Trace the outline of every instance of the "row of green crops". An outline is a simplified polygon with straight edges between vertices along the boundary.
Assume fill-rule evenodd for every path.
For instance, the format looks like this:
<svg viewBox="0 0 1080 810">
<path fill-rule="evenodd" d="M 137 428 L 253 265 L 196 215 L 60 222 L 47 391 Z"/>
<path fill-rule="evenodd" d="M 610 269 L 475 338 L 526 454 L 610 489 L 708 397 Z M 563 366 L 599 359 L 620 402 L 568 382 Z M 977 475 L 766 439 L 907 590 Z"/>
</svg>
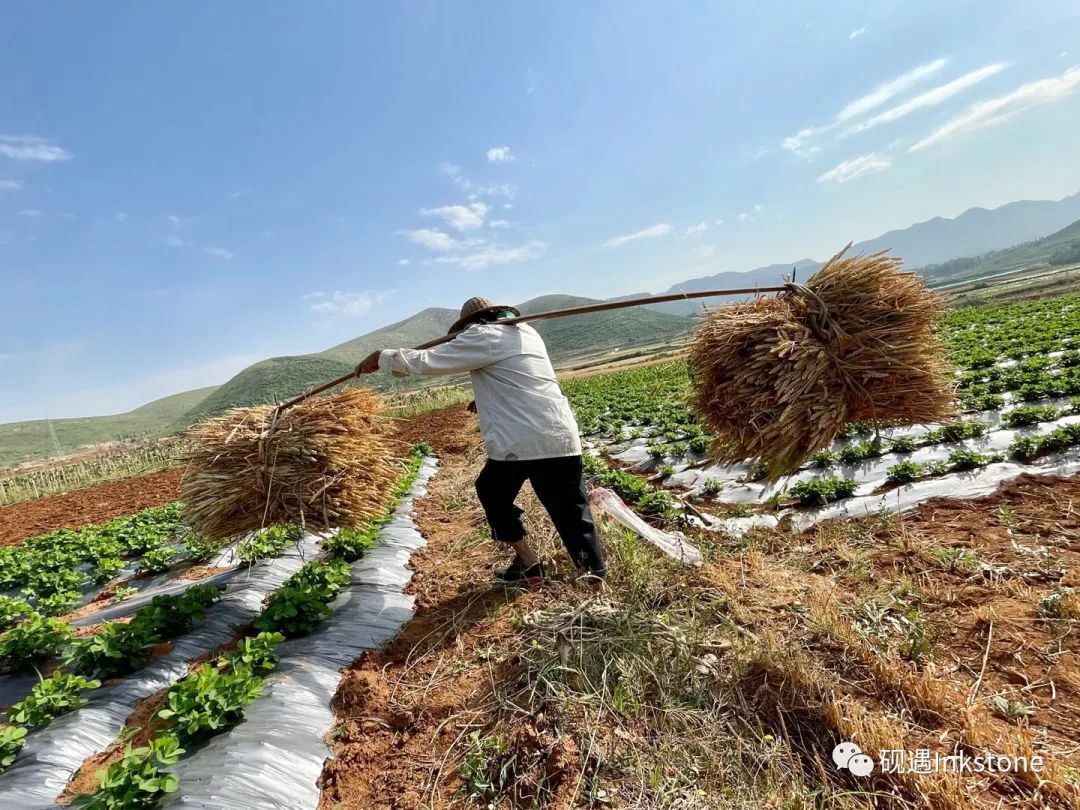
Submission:
<svg viewBox="0 0 1080 810">
<path fill-rule="evenodd" d="M 277 664 L 276 646 L 287 637 L 305 636 L 332 614 L 331 604 L 350 580 L 349 561 L 357 559 L 374 544 L 376 532 L 390 520 L 395 509 L 414 484 L 424 455 L 431 453 L 427 445 L 417 445 L 410 456 L 385 513 L 367 526 L 349 531 L 347 541 L 323 543 L 332 559 L 308 562 L 268 597 L 254 626 L 258 634 L 241 640 L 236 650 L 204 664 L 168 690 L 164 707 L 155 716 L 165 727 L 147 746 L 126 750 L 124 757 L 99 773 L 99 788 L 95 793 L 77 798 L 78 805 L 96 810 L 113 810 L 156 807 L 164 796 L 178 790 L 178 779 L 164 769 L 176 763 L 188 750 L 241 721 L 245 709 L 262 694 L 262 680 Z"/>
<path fill-rule="evenodd" d="M 136 613 L 128 623 L 106 622 L 91 636 L 75 639 L 72 628 L 61 621 L 36 615 L 0 635 L 0 662 L 13 669 L 27 669 L 66 650 L 64 663 L 47 678 L 41 676 L 27 697 L 9 707 L 6 713 L 7 726 L 0 728 L 0 770 L 6 769 L 15 759 L 29 730 L 43 727 L 59 716 L 79 708 L 87 702 L 85 693 L 100 686 L 101 679 L 125 674 L 141 667 L 154 646 L 188 632 L 205 617 L 206 609 L 220 598 L 221 589 L 212 585 L 194 586 L 180 595 L 159 595 Z"/>
<path fill-rule="evenodd" d="M 179 502 L 148 509 L 129 517 L 119 518 L 100 525 L 89 525 L 77 530 L 61 529 L 29 539 L 19 546 L 0 548 L 0 591 L 20 591 L 36 612 L 46 615 L 60 615 L 69 611 L 80 599 L 80 589 L 89 584 L 101 585 L 113 578 L 130 559 L 140 557 L 144 562 L 141 571 L 151 573 L 168 567 L 177 552 L 170 544 L 181 527 Z M 0 621 L 5 612 L 0 608 Z"/>
<path fill-rule="evenodd" d="M 1033 403 L 1063 396 L 1080 396 L 1080 293 L 1047 300 L 952 311 L 943 316 L 940 329 L 952 361 L 962 370 L 957 383 L 962 404 L 972 410 L 998 410 L 1005 404 L 1004 392 L 1022 403 L 1002 417 L 1008 427 L 1021 427 L 1080 412 L 1080 403 L 1061 410 Z M 649 437 L 648 450 L 656 457 L 677 457 L 706 451 L 712 438 L 696 423 L 686 404 L 691 384 L 684 363 L 668 363 L 567 381 L 562 388 L 572 404 L 583 434 L 609 440 Z M 990 427 L 982 422 L 961 421 L 940 427 L 919 440 L 898 439 L 883 443 L 853 442 L 851 448 L 819 453 L 812 462 L 821 468 L 853 462 L 890 452 L 909 452 L 919 446 L 954 442 L 980 435 Z M 845 438 L 872 435 L 873 425 L 851 423 L 844 432 Z M 1009 369 L 996 365 L 1009 358 L 1021 361 Z"/>
</svg>

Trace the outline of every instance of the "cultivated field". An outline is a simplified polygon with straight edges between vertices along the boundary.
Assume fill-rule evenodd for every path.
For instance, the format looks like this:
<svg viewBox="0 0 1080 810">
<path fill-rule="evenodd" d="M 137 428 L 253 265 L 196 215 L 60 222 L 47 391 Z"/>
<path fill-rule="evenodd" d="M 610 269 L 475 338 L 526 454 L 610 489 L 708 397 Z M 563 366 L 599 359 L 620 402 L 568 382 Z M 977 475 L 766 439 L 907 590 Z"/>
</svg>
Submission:
<svg viewBox="0 0 1080 810">
<path fill-rule="evenodd" d="M 587 471 L 658 528 L 681 533 L 703 553 L 700 568 L 677 562 L 612 521 L 601 519 L 601 534 L 613 567 L 607 590 L 599 594 L 574 581 L 549 523 L 530 492 L 522 496 L 531 535 L 551 563 L 552 581 L 542 590 L 492 588 L 488 573 L 507 556 L 491 542 L 471 485 L 485 458 L 474 421 L 453 389 L 399 402 L 400 480 L 381 517 L 361 528 L 321 538 L 291 526 L 275 526 L 231 544 L 209 544 L 184 526 L 174 501 L 179 473 L 169 470 L 0 506 L 0 704 L 8 708 L 0 738 L 0 794 L 21 809 L 77 800 L 95 807 L 538 807 L 707 808 L 747 807 L 1062 808 L 1080 805 L 1080 512 L 1080 294 L 949 313 L 943 323 L 965 415 L 949 425 L 850 425 L 840 441 L 787 479 L 769 485 L 754 464 L 718 466 L 708 460 L 710 440 L 686 408 L 686 367 L 671 358 L 568 379 L 564 385 L 590 449 Z M 987 755 L 1022 758 L 1030 767 L 1011 772 L 924 772 L 924 757 Z M 832 751 L 842 740 L 857 744 L 877 765 L 869 776 L 836 767 Z M 902 750 L 917 767 L 888 769 Z"/>
</svg>

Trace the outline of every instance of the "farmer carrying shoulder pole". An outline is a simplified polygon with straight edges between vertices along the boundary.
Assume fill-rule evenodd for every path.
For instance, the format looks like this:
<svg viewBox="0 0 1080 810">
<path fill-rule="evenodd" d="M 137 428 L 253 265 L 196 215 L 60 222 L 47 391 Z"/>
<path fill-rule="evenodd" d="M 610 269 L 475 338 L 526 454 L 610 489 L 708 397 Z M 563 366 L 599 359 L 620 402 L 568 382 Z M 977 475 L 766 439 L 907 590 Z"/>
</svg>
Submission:
<svg viewBox="0 0 1080 810">
<path fill-rule="evenodd" d="M 459 319 L 449 328 L 455 339 L 427 350 L 395 349 L 374 351 L 356 368 L 359 375 L 385 370 L 398 377 L 414 374 L 433 376 L 469 372 L 482 434 L 489 458 L 475 485 L 495 540 L 509 544 L 516 552 L 512 563 L 496 577 L 505 583 L 540 584 L 544 578 L 543 567 L 524 535 L 523 511 L 513 502 L 527 479 L 550 516 L 575 566 L 585 575 L 601 580 L 607 571 L 598 540 L 585 486 L 578 426 L 566 398 L 561 392 L 542 337 L 525 323 L 497 325 L 498 320 L 521 315 L 515 307 L 496 305 L 484 297 L 473 297 L 462 306 Z"/>
</svg>

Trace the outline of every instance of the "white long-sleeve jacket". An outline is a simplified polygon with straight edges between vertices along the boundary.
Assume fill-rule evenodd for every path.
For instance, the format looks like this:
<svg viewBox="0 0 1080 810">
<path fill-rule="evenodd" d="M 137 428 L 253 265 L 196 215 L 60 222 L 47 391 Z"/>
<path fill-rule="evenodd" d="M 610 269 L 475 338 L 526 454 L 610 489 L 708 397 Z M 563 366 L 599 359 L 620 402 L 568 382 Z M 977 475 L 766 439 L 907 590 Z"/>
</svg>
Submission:
<svg viewBox="0 0 1080 810">
<path fill-rule="evenodd" d="M 560 389 L 543 340 L 528 324 L 480 324 L 471 326 L 446 343 L 427 350 L 398 349 L 381 351 L 379 362 L 380 370 L 389 371 L 395 376 L 470 373 L 481 431 L 490 458 L 497 460 L 528 460 L 581 455 L 581 446 L 577 424 L 567 400 Z"/>
</svg>

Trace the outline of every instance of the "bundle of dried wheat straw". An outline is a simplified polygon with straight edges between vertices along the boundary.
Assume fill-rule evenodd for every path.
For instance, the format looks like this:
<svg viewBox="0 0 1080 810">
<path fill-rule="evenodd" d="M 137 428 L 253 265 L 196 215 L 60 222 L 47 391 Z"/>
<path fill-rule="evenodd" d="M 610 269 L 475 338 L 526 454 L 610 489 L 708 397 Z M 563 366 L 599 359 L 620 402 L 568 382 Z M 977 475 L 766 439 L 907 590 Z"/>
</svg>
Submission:
<svg viewBox="0 0 1080 810">
<path fill-rule="evenodd" d="M 827 262 L 804 288 L 715 310 L 703 321 L 692 341 L 689 363 L 695 389 L 692 402 L 701 421 L 716 435 L 711 454 L 728 464 L 752 458 L 763 461 L 772 480 L 799 467 L 811 453 L 829 446 L 849 420 L 936 422 L 953 415 L 955 404 L 944 347 L 934 332 L 942 304 L 915 273 L 900 272 L 901 259 L 880 254 L 845 257 L 846 248 Z"/>
<path fill-rule="evenodd" d="M 271 430 L 272 406 L 237 408 L 191 428 L 187 435 L 192 445 L 180 492 L 186 520 L 200 533 L 213 540 L 233 537 L 279 522 L 296 522 L 313 530 L 357 526 L 377 516 L 383 510 L 396 476 L 388 419 L 382 415 L 379 397 L 366 389 L 348 389 L 329 396 L 310 399 L 282 413 Z"/>
</svg>

